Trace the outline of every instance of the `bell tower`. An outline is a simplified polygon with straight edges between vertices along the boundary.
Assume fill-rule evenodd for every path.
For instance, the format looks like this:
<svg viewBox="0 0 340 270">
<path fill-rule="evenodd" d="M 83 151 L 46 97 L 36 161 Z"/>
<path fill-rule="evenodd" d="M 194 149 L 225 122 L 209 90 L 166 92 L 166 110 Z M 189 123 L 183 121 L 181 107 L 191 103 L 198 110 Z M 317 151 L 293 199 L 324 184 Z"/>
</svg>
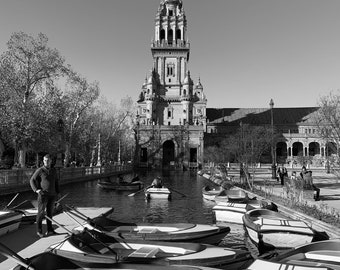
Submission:
<svg viewBox="0 0 340 270">
<path fill-rule="evenodd" d="M 200 163 L 203 155 L 203 134 L 206 127 L 206 99 L 201 82 L 194 86 L 188 66 L 190 51 L 190 44 L 187 37 L 187 22 L 183 6 L 182 0 L 161 0 L 160 4 L 156 13 L 154 35 L 151 42 L 151 52 L 153 60 L 152 68 L 142 87 L 137 104 L 138 137 L 139 155 L 139 164 L 148 163 L 144 166 L 177 167 L 195 167 Z M 171 145 L 171 150 L 165 147 Z"/>
</svg>

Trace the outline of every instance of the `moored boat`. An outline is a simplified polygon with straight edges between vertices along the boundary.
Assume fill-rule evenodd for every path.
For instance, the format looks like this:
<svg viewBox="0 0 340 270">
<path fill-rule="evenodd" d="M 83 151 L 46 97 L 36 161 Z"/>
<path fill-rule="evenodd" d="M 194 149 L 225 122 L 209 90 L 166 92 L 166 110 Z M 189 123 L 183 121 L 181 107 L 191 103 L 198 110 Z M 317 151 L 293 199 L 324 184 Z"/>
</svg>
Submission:
<svg viewBox="0 0 340 270">
<path fill-rule="evenodd" d="M 117 270 L 121 269 L 138 270 L 174 270 L 178 269 L 185 270 L 217 270 L 217 268 L 211 268 L 196 266 L 165 266 L 145 264 L 129 263 L 120 263 L 114 258 L 107 257 L 96 254 L 93 255 L 67 251 L 67 252 L 60 251 L 56 254 L 48 251 L 34 255 L 29 258 L 23 258 L 12 250 L 0 243 L 0 253 L 6 257 L 15 261 L 18 264 L 11 270 L 53 270 L 62 269 L 66 270 L 70 269 L 87 270 L 105 270 L 113 269 Z M 62 255 L 66 253 L 65 257 Z"/>
<path fill-rule="evenodd" d="M 225 190 L 223 194 L 220 194 L 223 196 L 216 196 L 215 199 L 216 202 L 233 202 L 246 203 L 251 200 L 248 195 L 244 190 L 240 189 L 227 189 L 229 190 Z"/>
<path fill-rule="evenodd" d="M 202 189 L 202 194 L 204 199 L 214 201 L 215 199 L 215 197 L 220 196 L 223 194 L 224 194 L 224 188 L 220 186 L 214 187 L 214 188 L 208 185 L 205 185 Z"/>
<path fill-rule="evenodd" d="M 8 209 L 18 212 L 22 214 L 22 218 L 21 223 L 33 223 L 36 221 L 36 217 L 38 213 L 37 207 L 37 203 L 36 201 L 26 200 Z"/>
<path fill-rule="evenodd" d="M 307 265 L 304 266 L 300 265 L 287 264 L 283 263 L 268 261 L 260 259 L 256 259 L 247 269 L 248 270 L 285 270 L 283 269 L 291 270 L 325 270 L 336 269 L 340 269 L 340 268 L 330 268 L 323 266 L 322 266 L 315 264 L 315 266 L 311 266 Z"/>
<path fill-rule="evenodd" d="M 300 246 L 272 258 L 270 261 L 282 264 L 286 264 L 291 266 L 290 270 L 291 269 L 300 269 L 297 267 L 309 267 L 309 269 L 313 269 L 316 267 L 321 267 L 329 269 L 340 269 L 340 239 L 331 239 L 333 240 L 328 240 L 316 242 Z"/>
<path fill-rule="evenodd" d="M 258 208 L 262 208 L 263 206 L 263 201 L 257 200 L 252 200 L 247 203 L 237 202 L 218 202 L 212 209 L 215 221 L 224 223 L 223 222 L 239 224 L 243 224 L 243 219 L 242 221 L 243 216 L 247 211 Z"/>
<path fill-rule="evenodd" d="M 16 230 L 18 229 L 22 218 L 22 214 L 21 213 L 10 210 L 1 210 L 0 213 L 0 236 Z"/>
<path fill-rule="evenodd" d="M 146 199 L 166 199 L 170 200 L 172 192 L 168 188 L 164 187 L 158 188 L 154 187 L 150 187 L 146 189 L 145 190 L 145 195 Z"/>
<path fill-rule="evenodd" d="M 95 229 L 114 237 L 120 237 L 126 240 L 138 240 L 159 241 L 182 242 L 192 242 L 210 244 L 218 244 L 230 231 L 230 227 L 204 224 L 178 223 L 137 223 L 139 224 L 131 223 L 124 223 L 113 220 L 105 216 L 100 216 L 93 219 L 90 219 L 75 209 L 70 210 L 68 213 L 86 221 L 84 226 L 78 227 L 77 230 L 81 230 L 85 227 L 91 229 Z"/>
<path fill-rule="evenodd" d="M 100 180 L 97 182 L 97 186 L 101 187 L 99 188 L 114 190 L 117 188 L 118 184 L 118 183 L 108 181 L 104 181 Z"/>
<path fill-rule="evenodd" d="M 37 200 L 25 200 L 14 206 L 8 206 L 7 209 L 17 212 L 22 214 L 21 224 L 28 223 L 33 223 L 36 221 L 36 217 L 38 213 L 37 204 Z M 63 196 L 55 202 L 54 210 L 53 215 L 55 215 L 62 212 L 63 211 L 63 207 L 61 203 L 60 202 L 69 194 L 66 194 Z"/>
<path fill-rule="evenodd" d="M 208 267 L 216 267 L 226 269 L 242 269 L 247 267 L 253 260 L 252 256 L 248 251 L 238 250 L 228 248 L 202 244 L 177 242 L 176 243 L 147 241 L 142 240 L 126 241 L 122 239 L 112 237 L 94 230 L 86 230 L 72 235 L 63 241 L 53 245 L 48 249 L 54 253 L 63 252 L 63 257 L 69 251 L 92 255 L 99 254 L 104 257 L 115 258 L 121 262 L 126 263 L 130 262 L 154 265 L 172 266 L 173 265 L 194 265 Z"/>
<path fill-rule="evenodd" d="M 265 209 L 254 209 L 245 213 L 243 217 L 243 224 L 248 235 L 251 240 L 258 248 L 260 252 L 269 249 L 287 249 L 312 242 L 315 232 L 309 225 L 303 221 L 289 218 L 280 213 Z"/>
<path fill-rule="evenodd" d="M 207 172 L 204 172 L 202 175 L 203 177 L 209 180 L 212 176 L 211 173 Z"/>
</svg>

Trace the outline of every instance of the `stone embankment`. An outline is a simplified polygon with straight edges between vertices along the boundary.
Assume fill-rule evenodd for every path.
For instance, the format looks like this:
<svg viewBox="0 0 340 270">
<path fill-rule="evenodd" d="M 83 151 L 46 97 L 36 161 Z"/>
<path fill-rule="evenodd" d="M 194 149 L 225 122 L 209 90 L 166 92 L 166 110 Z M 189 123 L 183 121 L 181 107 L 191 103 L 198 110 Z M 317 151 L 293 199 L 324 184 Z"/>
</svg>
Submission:
<svg viewBox="0 0 340 270">
<path fill-rule="evenodd" d="M 77 182 L 94 180 L 99 179 L 114 177 L 119 174 L 124 174 L 132 172 L 132 165 L 114 165 L 116 166 L 100 167 L 75 167 L 61 168 L 59 169 L 60 177 L 60 184 L 64 185 Z M 32 174 L 34 173 L 35 169 L 14 169 L 10 170 L 0 170 L 0 185 L 1 195 L 6 195 L 20 192 L 29 191 L 30 189 L 29 181 Z"/>
</svg>

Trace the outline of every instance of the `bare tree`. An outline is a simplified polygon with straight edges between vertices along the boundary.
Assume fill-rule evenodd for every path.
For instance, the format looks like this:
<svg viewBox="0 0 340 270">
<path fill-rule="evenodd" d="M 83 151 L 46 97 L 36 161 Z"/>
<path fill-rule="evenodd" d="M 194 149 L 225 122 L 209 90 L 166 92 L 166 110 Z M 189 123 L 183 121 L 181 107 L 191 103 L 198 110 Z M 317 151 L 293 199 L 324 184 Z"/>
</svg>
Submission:
<svg viewBox="0 0 340 270">
<path fill-rule="evenodd" d="M 317 123 L 319 135 L 326 141 L 326 150 L 327 162 L 329 162 L 328 152 L 336 154 L 336 158 L 332 161 L 339 165 L 340 129 L 340 90 L 336 91 L 336 92 L 332 91 L 327 95 L 321 97 L 319 101 L 319 109 L 314 117 L 316 123 Z"/>
</svg>

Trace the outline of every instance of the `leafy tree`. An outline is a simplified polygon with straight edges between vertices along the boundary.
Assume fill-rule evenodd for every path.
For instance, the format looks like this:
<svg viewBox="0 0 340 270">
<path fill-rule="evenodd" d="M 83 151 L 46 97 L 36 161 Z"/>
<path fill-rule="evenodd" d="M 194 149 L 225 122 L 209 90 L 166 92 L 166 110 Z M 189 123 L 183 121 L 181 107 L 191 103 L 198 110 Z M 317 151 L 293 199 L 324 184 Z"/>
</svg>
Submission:
<svg viewBox="0 0 340 270">
<path fill-rule="evenodd" d="M 13 33 L 7 44 L 8 50 L 1 55 L 0 72 L 1 84 L 1 88 L 4 89 L 5 97 L 4 104 L 6 108 L 3 119 L 11 130 L 12 142 L 16 152 L 15 161 L 20 163 L 21 167 L 25 167 L 25 162 L 26 152 L 30 145 L 29 139 L 33 136 L 34 130 L 37 126 L 33 114 L 36 108 L 35 100 L 38 89 L 42 88 L 46 82 L 52 82 L 52 80 L 62 74 L 64 67 L 64 60 L 56 49 L 48 48 L 48 39 L 45 35 L 41 33 L 35 38 L 23 32 Z"/>
<path fill-rule="evenodd" d="M 77 138 L 77 132 L 82 132 L 80 123 L 83 116 L 84 118 L 88 109 L 89 110 L 99 96 L 100 91 L 98 82 L 94 82 L 90 83 L 82 76 L 74 71 L 70 70 L 68 75 L 67 86 L 62 101 L 64 110 L 65 138 L 65 156 L 64 165 L 68 166 L 70 162 L 72 146 Z"/>
</svg>

